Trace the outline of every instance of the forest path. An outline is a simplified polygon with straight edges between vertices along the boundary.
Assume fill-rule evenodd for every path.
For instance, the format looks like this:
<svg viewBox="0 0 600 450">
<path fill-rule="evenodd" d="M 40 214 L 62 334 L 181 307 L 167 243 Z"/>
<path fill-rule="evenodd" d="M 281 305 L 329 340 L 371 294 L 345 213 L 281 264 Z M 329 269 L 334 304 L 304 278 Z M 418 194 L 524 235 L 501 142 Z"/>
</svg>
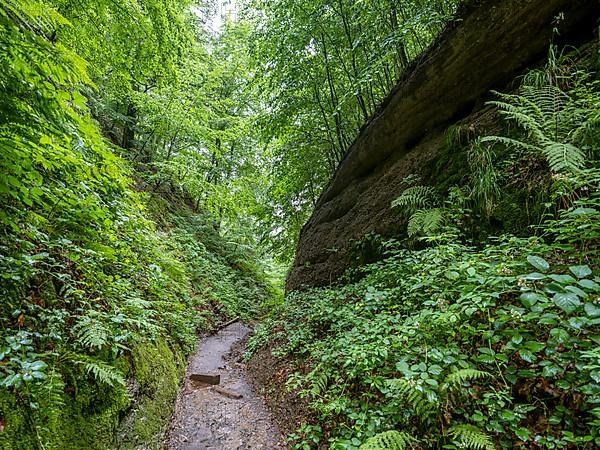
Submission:
<svg viewBox="0 0 600 450">
<path fill-rule="evenodd" d="M 285 441 L 268 412 L 262 400 L 251 388 L 245 372 L 245 366 L 239 362 L 241 344 L 251 331 L 246 325 L 236 321 L 214 335 L 201 340 L 194 355 L 189 359 L 185 383 L 179 394 L 174 415 L 164 447 L 169 450 L 240 450 L 244 449 L 262 450 L 282 450 L 287 448 Z M 219 387 L 243 396 L 239 399 L 231 398 L 219 392 L 210 386 L 190 380 L 190 374 L 208 373 L 221 375 Z"/>
</svg>

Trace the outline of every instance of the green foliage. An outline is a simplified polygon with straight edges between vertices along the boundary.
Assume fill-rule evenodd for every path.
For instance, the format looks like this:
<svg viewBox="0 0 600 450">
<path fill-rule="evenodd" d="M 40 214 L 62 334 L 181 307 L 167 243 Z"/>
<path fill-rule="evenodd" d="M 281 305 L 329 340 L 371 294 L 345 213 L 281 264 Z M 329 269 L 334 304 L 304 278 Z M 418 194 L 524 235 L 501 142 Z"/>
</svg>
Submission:
<svg viewBox="0 0 600 450">
<path fill-rule="evenodd" d="M 495 446 L 489 436 L 478 428 L 472 425 L 457 425 L 450 428 L 448 432 L 453 438 L 459 442 L 460 448 L 474 449 L 479 450 L 494 450 Z"/>
<path fill-rule="evenodd" d="M 367 440 L 365 443 L 360 446 L 359 450 L 404 450 L 411 447 L 411 443 L 415 441 L 415 439 L 406 433 L 394 431 L 388 431 L 379 434 Z"/>
<path fill-rule="evenodd" d="M 121 373 L 114 367 L 99 360 L 96 360 L 92 358 L 81 355 L 76 357 L 77 358 L 74 362 L 77 364 L 82 364 L 86 373 L 92 375 L 98 383 L 102 383 L 112 387 L 116 384 L 125 385 L 125 381 Z"/>
<path fill-rule="evenodd" d="M 461 162 L 453 170 L 458 172 L 452 180 L 460 182 L 460 187 L 450 186 L 446 180 L 439 186 L 414 185 L 406 189 L 392 203 L 392 207 L 400 207 L 407 222 L 408 245 L 414 245 L 414 238 L 431 241 L 433 235 L 446 239 L 460 235 L 465 239 L 484 239 L 490 234 L 509 230 L 515 234 L 526 235 L 529 225 L 537 225 L 547 215 L 570 207 L 593 180 L 586 181 L 586 167 L 592 167 L 597 158 L 598 126 L 598 83 L 593 74 L 593 48 L 585 49 L 579 62 L 551 60 L 542 71 L 545 75 L 525 76 L 522 85 L 512 94 L 494 93 L 502 100 L 489 103 L 497 108 L 502 121 L 493 125 L 487 123 L 486 128 L 503 126 L 504 135 L 477 137 L 486 132 L 481 128 L 480 116 L 473 121 L 450 127 L 447 133 L 446 153 L 465 155 L 469 170 L 466 174 Z M 411 178 L 404 183 L 412 184 L 416 181 Z M 493 120 L 489 112 L 486 120 Z"/>
<path fill-rule="evenodd" d="M 133 191 L 133 170 L 115 152 L 123 152 L 104 139 L 88 108 L 88 97 L 103 126 L 105 122 L 98 110 L 99 98 L 105 93 L 118 104 L 128 104 L 141 81 L 163 87 L 166 80 L 174 76 L 180 39 L 176 35 L 186 2 L 146 2 L 144 9 L 134 2 L 51 2 L 9 0 L 0 4 L 0 58 L 3 68 L 0 78 L 0 296 L 0 447 L 15 449 L 112 448 L 117 426 L 135 401 L 138 422 L 154 417 L 136 444 L 152 442 L 168 420 L 184 365 L 180 359 L 196 345 L 196 331 L 236 315 L 254 316 L 274 292 L 253 249 L 251 236 L 220 233 L 218 227 L 204 226 L 200 233 L 195 222 L 215 223 L 214 215 L 194 209 L 185 190 L 173 193 L 174 212 L 161 212 L 162 231 L 148 218 L 149 196 Z M 160 349 L 151 357 L 153 374 L 164 374 L 156 381 L 166 393 L 162 396 L 149 388 L 150 376 L 143 377 L 140 360 L 132 357 L 140 340 Z M 145 399 L 132 398 L 126 389 L 137 383 L 146 391 Z M 139 31 L 145 38 L 131 39 Z M 89 67 L 80 55 L 90 58 Z M 126 150 L 137 145 L 134 138 Z M 175 35 L 161 35 L 171 29 Z"/>
<path fill-rule="evenodd" d="M 599 283 L 596 250 L 600 222 L 585 221 L 585 237 L 581 238 L 580 215 L 597 214 L 598 184 L 588 170 L 576 176 L 587 186 L 584 197 L 539 228 L 548 239 L 503 237 L 476 250 L 452 240 L 421 250 L 407 250 L 397 243 L 389 242 L 387 259 L 362 268 L 366 276 L 355 283 L 288 294 L 287 302 L 267 325 L 271 331 L 268 342 L 275 356 L 284 357 L 298 370 L 289 378 L 288 388 L 307 400 L 318 424 L 325 425 L 322 435 L 328 436 L 331 449 L 356 449 L 391 429 L 415 438 L 415 447 L 476 448 L 485 449 L 535 445 L 545 448 L 564 448 L 574 445 L 600 445 L 596 411 L 600 385 L 595 361 L 600 333 L 598 310 Z M 266 342 L 265 329 L 261 329 L 260 342 Z"/>
<path fill-rule="evenodd" d="M 327 183 L 362 127 L 369 121 L 412 61 L 427 48 L 451 19 L 459 2 L 452 0 L 378 0 L 366 1 L 344 0 L 251 0 L 246 11 L 253 24 L 253 31 L 249 39 L 259 103 L 269 107 L 258 109 L 258 130 L 270 161 L 265 218 L 276 232 L 273 239 L 276 248 L 291 259 L 299 232 Z"/>
<path fill-rule="evenodd" d="M 430 186 L 424 186 L 419 185 L 415 186 L 412 186 L 403 191 L 401 195 L 392 202 L 392 207 L 398 206 L 411 211 L 435 205 L 438 198 L 438 196 L 434 188 Z"/>
<path fill-rule="evenodd" d="M 471 173 L 472 182 L 471 185 L 471 197 L 473 201 L 483 212 L 486 217 L 490 216 L 498 199 L 501 195 L 500 191 L 498 170 L 494 165 L 494 156 L 490 147 L 481 142 L 478 138 L 470 146 L 468 157 Z"/>
<path fill-rule="evenodd" d="M 418 234 L 430 235 L 435 231 L 439 230 L 444 220 L 444 211 L 440 208 L 434 208 L 426 210 L 417 210 L 410 216 L 407 227 L 407 232 L 409 237 L 412 237 Z"/>
<path fill-rule="evenodd" d="M 588 130 L 597 124 L 598 117 L 593 109 L 583 111 L 576 107 L 574 100 L 566 93 L 556 86 L 549 85 L 540 87 L 523 85 L 518 94 L 504 94 L 496 93 L 502 100 L 489 102 L 498 108 L 506 119 L 514 122 L 526 132 L 527 140 L 522 140 L 499 136 L 490 136 L 482 138 L 481 142 L 491 142 L 500 143 L 523 151 L 544 155 L 551 169 L 556 172 L 574 172 L 584 167 L 586 160 L 585 152 L 580 146 Z"/>
<path fill-rule="evenodd" d="M 392 207 L 400 207 L 404 213 L 408 216 L 407 233 L 409 237 L 414 237 L 418 235 L 430 235 L 441 228 L 445 220 L 445 209 L 436 206 L 440 203 L 439 196 L 434 188 L 430 186 L 417 185 L 409 187 L 403 191 L 401 195 L 392 202 Z"/>
</svg>

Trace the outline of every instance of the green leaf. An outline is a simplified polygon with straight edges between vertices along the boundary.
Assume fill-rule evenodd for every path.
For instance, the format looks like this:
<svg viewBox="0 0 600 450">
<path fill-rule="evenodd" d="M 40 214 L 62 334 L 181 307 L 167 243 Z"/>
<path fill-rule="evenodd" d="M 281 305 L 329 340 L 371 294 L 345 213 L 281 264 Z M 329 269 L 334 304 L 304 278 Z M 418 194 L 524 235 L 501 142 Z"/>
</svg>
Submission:
<svg viewBox="0 0 600 450">
<path fill-rule="evenodd" d="M 434 364 L 435 365 L 430 366 L 428 370 L 428 372 L 434 375 L 438 375 L 441 374 L 443 368 L 438 365 Z"/>
<path fill-rule="evenodd" d="M 591 290 L 598 291 L 600 287 L 595 281 L 587 279 L 583 279 L 579 281 L 579 285 L 584 288 L 587 289 Z"/>
<path fill-rule="evenodd" d="M 445 274 L 446 277 L 451 280 L 455 280 L 459 278 L 460 276 L 460 274 L 458 272 L 454 271 L 447 271 Z"/>
<path fill-rule="evenodd" d="M 585 303 L 584 308 L 584 310 L 588 316 L 595 318 L 596 317 L 600 317 L 600 307 L 596 306 L 595 304 L 589 303 Z"/>
<path fill-rule="evenodd" d="M 34 361 L 29 367 L 30 370 L 35 371 L 39 371 L 47 367 L 47 365 L 45 362 L 41 361 Z"/>
<path fill-rule="evenodd" d="M 527 428 L 521 427 L 519 427 L 519 428 L 515 430 L 515 433 L 518 438 L 522 441 L 528 441 L 530 437 L 530 432 Z"/>
<path fill-rule="evenodd" d="M 552 313 L 545 313 L 540 319 L 540 323 L 544 325 L 556 325 L 558 316 L 556 314 Z"/>
<path fill-rule="evenodd" d="M 425 382 L 430 385 L 434 387 L 436 387 L 438 386 L 438 382 L 434 379 L 430 378 L 426 378 L 428 379 L 425 379 Z"/>
<path fill-rule="evenodd" d="M 546 377 L 547 378 L 552 378 L 556 376 L 560 372 L 560 368 L 558 366 L 554 365 L 547 365 L 549 366 L 545 366 L 542 372 L 542 376 Z"/>
<path fill-rule="evenodd" d="M 535 341 L 529 341 L 524 344 L 524 346 L 529 350 L 530 350 L 535 353 L 540 351 L 546 347 L 547 346 L 543 343 Z"/>
<path fill-rule="evenodd" d="M 576 281 L 572 276 L 565 274 L 552 274 L 548 276 L 555 281 L 561 284 L 565 284 L 574 282 Z"/>
<path fill-rule="evenodd" d="M 519 344 L 523 341 L 523 337 L 517 332 L 512 336 L 511 340 L 513 343 L 518 345 Z"/>
<path fill-rule="evenodd" d="M 527 257 L 527 261 L 534 267 L 541 272 L 546 272 L 549 268 L 550 266 L 548 262 L 542 258 L 534 255 L 530 255 Z"/>
<path fill-rule="evenodd" d="M 578 278 L 584 278 L 592 274 L 592 270 L 586 265 L 580 265 L 576 266 L 572 266 L 568 269 Z"/>
<path fill-rule="evenodd" d="M 534 305 L 539 301 L 545 300 L 546 298 L 545 296 L 535 292 L 529 291 L 531 292 L 526 292 L 521 294 L 520 297 L 521 303 L 525 306 L 530 308 Z"/>
<path fill-rule="evenodd" d="M 533 352 L 529 351 L 531 350 L 521 349 L 519 352 L 520 357 L 524 360 L 530 363 L 532 363 L 536 358 L 536 357 Z"/>
<path fill-rule="evenodd" d="M 556 293 L 553 299 L 555 304 L 564 311 L 569 314 L 575 311 L 581 304 L 579 299 L 576 294 L 570 293 Z"/>
<path fill-rule="evenodd" d="M 561 293 L 565 291 L 564 287 L 560 285 L 561 284 L 554 282 L 550 282 L 552 283 L 549 283 L 544 286 L 544 290 L 549 293 L 555 294 L 556 293 Z"/>
<path fill-rule="evenodd" d="M 542 280 L 546 278 L 546 275 L 542 274 L 538 272 L 533 272 L 523 276 L 523 279 L 527 280 L 531 280 L 535 281 L 538 280 Z"/>
<path fill-rule="evenodd" d="M 569 285 L 570 286 L 566 286 L 565 289 L 566 290 L 575 294 L 579 297 L 581 298 L 585 298 L 588 297 L 588 294 L 578 287 L 577 286 Z"/>
<path fill-rule="evenodd" d="M 399 361 L 396 365 L 396 369 L 403 374 L 408 377 L 412 377 L 413 373 L 410 369 L 407 363 L 403 360 Z"/>
<path fill-rule="evenodd" d="M 570 336 L 568 332 L 562 328 L 553 328 L 549 333 L 552 338 L 553 341 L 559 344 L 568 342 Z"/>
</svg>

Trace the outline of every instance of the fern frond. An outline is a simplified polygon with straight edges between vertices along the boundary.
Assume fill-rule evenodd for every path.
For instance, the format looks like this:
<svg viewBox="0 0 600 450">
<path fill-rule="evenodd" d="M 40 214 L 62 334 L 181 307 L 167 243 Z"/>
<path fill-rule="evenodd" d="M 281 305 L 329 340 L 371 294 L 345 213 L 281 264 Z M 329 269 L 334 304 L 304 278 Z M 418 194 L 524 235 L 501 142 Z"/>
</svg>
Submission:
<svg viewBox="0 0 600 450">
<path fill-rule="evenodd" d="M 327 373 L 323 370 L 319 364 L 308 376 L 311 382 L 311 386 L 310 390 L 313 396 L 317 396 L 321 395 L 326 389 L 328 385 L 329 381 L 329 377 Z"/>
<path fill-rule="evenodd" d="M 438 198 L 437 194 L 434 188 L 430 186 L 425 186 L 419 185 L 410 187 L 403 191 L 401 195 L 392 202 L 392 207 L 398 206 L 406 209 L 410 211 L 427 207 L 434 205 Z"/>
<path fill-rule="evenodd" d="M 407 232 L 410 237 L 420 234 L 428 235 L 440 228 L 444 220 L 443 210 L 440 208 L 432 208 L 434 209 L 420 210 L 416 211 L 409 219 L 407 227 Z"/>
<path fill-rule="evenodd" d="M 490 376 L 488 372 L 468 368 L 466 369 L 461 369 L 446 376 L 443 385 L 442 385 L 444 389 L 450 389 L 462 386 L 465 382 L 483 378 Z"/>
<path fill-rule="evenodd" d="M 53 430 L 55 425 L 58 423 L 58 418 L 60 415 L 65 404 L 64 396 L 65 384 L 60 374 L 54 369 L 49 373 L 47 378 L 43 384 L 39 386 L 39 392 L 36 392 L 36 396 L 40 399 L 40 408 L 46 416 L 47 425 L 50 430 Z"/>
<path fill-rule="evenodd" d="M 409 380 L 404 378 L 397 378 L 393 379 L 387 380 L 387 385 L 396 398 L 402 399 L 405 403 L 405 407 L 414 410 L 416 416 L 423 421 L 427 421 L 432 414 L 439 408 L 439 403 L 437 402 L 430 401 L 424 393 L 419 389 L 417 384 L 413 380 Z"/>
<path fill-rule="evenodd" d="M 552 85 L 538 86 L 525 85 L 521 87 L 520 92 L 523 98 L 527 100 L 531 105 L 535 105 L 536 109 L 540 112 L 542 117 L 546 118 L 555 117 L 563 112 L 571 100 L 567 94 L 557 87 Z"/>
<path fill-rule="evenodd" d="M 543 128 L 544 118 L 539 110 L 530 105 L 516 105 L 499 101 L 492 101 L 487 103 L 500 109 L 500 114 L 507 119 L 513 121 L 529 133 L 534 140 L 538 140 L 544 138 L 544 133 Z M 517 103 L 521 98 L 519 97 L 515 97 Z"/>
<path fill-rule="evenodd" d="M 82 365 L 86 373 L 93 376 L 97 382 L 112 386 L 114 386 L 118 384 L 124 386 L 125 384 L 125 380 L 121 372 L 116 368 L 100 360 L 83 355 L 73 355 L 74 364 Z"/>
<path fill-rule="evenodd" d="M 540 86 L 530 86 L 526 85 L 521 87 L 519 94 L 496 94 L 501 100 L 488 102 L 500 110 L 500 114 L 517 125 L 528 133 L 527 141 L 497 136 L 489 136 L 481 139 L 481 142 L 498 142 L 510 147 L 541 153 L 547 160 L 552 171 L 557 172 L 575 172 L 583 168 L 586 160 L 584 152 L 576 144 L 585 137 L 591 121 L 582 117 L 569 95 L 556 86 L 552 85 Z"/>
<path fill-rule="evenodd" d="M 467 424 L 463 424 L 459 425 L 456 425 L 448 429 L 448 434 L 459 443 L 462 448 L 465 448 L 477 450 L 494 450 L 495 447 L 490 437 L 482 430 L 475 426 Z"/>
<path fill-rule="evenodd" d="M 550 142 L 543 148 L 543 152 L 552 170 L 556 172 L 575 172 L 583 168 L 586 160 L 585 155 L 580 149 L 571 144 L 556 142 Z"/>
<path fill-rule="evenodd" d="M 404 450 L 411 447 L 417 440 L 406 432 L 391 431 L 387 431 L 378 434 L 369 439 L 359 447 L 359 450 Z"/>
<path fill-rule="evenodd" d="M 537 146 L 533 145 L 514 139 L 506 137 L 500 136 L 487 136 L 481 138 L 481 142 L 484 143 L 488 142 L 495 143 L 500 143 L 512 148 L 528 151 L 534 151 L 539 152 L 541 149 Z"/>
<path fill-rule="evenodd" d="M 106 345 L 111 335 L 110 331 L 107 328 L 100 320 L 89 316 L 83 316 L 73 328 L 79 342 L 88 349 L 99 349 Z"/>
</svg>

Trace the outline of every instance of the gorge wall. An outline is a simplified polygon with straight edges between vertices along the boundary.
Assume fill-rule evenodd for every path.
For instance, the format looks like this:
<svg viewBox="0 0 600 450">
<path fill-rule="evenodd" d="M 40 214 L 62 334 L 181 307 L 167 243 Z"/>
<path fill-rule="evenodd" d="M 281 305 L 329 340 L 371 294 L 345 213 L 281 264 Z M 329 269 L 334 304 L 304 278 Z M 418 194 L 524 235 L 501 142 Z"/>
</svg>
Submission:
<svg viewBox="0 0 600 450">
<path fill-rule="evenodd" d="M 397 212 L 391 209 L 391 202 L 403 191 L 402 179 L 412 173 L 423 173 L 423 168 L 434 165 L 442 150 L 447 126 L 470 116 L 476 116 L 482 109 L 491 89 L 501 89 L 526 68 L 542 60 L 548 49 L 556 25 L 555 18 L 561 14 L 559 39 L 565 42 L 580 42 L 592 36 L 598 17 L 598 2 L 594 0 L 481 0 L 466 2 L 457 17 L 431 47 L 414 63 L 371 121 L 365 126 L 338 168 L 328 187 L 321 196 L 311 217 L 301 232 L 294 263 L 285 287 L 289 290 L 329 284 L 341 275 L 351 263 L 353 244 L 369 233 L 391 236 L 399 232 L 401 221 Z"/>
</svg>

